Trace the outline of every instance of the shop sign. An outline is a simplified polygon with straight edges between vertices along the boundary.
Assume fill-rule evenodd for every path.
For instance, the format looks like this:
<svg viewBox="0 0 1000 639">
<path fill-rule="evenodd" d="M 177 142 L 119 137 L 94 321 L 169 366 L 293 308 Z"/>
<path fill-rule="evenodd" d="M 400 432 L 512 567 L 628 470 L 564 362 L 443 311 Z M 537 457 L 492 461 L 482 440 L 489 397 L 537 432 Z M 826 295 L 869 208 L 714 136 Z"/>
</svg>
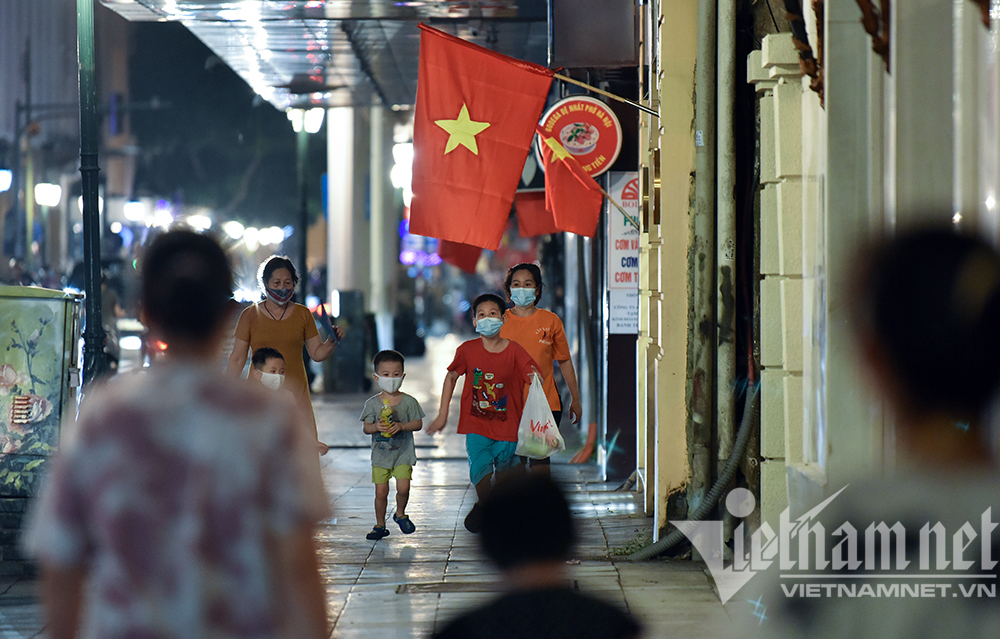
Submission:
<svg viewBox="0 0 1000 639">
<path fill-rule="evenodd" d="M 546 133 L 558 138 L 566 149 L 593 178 L 607 171 L 615 161 L 620 153 L 622 142 L 622 129 L 616 115 L 605 103 L 593 98 L 582 96 L 574 96 L 562 100 L 553 105 L 545 114 L 540 125 Z M 540 142 L 536 135 L 536 153 L 542 166 Z"/>
</svg>

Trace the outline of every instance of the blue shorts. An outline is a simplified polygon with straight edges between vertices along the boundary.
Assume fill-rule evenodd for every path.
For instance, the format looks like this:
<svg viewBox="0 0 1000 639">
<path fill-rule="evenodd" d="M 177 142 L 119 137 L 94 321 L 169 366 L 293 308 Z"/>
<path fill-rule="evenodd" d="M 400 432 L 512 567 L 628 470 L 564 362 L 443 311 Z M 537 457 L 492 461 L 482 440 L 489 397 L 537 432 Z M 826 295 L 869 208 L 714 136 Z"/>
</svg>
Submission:
<svg viewBox="0 0 1000 639">
<path fill-rule="evenodd" d="M 481 480 L 495 472 L 499 473 L 518 465 L 518 458 L 514 455 L 518 442 L 497 441 L 478 434 L 466 434 L 466 447 L 469 461 L 470 479 L 473 484 L 478 484 Z"/>
</svg>

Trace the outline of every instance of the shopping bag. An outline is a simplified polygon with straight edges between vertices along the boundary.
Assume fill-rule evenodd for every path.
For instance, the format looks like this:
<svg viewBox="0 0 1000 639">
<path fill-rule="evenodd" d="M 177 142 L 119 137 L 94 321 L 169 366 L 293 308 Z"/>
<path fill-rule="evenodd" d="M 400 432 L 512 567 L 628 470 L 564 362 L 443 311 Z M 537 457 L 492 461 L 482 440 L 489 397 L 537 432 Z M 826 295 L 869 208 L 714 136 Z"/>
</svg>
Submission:
<svg viewBox="0 0 1000 639">
<path fill-rule="evenodd" d="M 515 454 L 533 459 L 545 459 L 555 453 L 565 449 L 565 443 L 552 414 L 539 376 L 534 375 L 525 404 L 518 431 L 518 443 Z"/>
</svg>

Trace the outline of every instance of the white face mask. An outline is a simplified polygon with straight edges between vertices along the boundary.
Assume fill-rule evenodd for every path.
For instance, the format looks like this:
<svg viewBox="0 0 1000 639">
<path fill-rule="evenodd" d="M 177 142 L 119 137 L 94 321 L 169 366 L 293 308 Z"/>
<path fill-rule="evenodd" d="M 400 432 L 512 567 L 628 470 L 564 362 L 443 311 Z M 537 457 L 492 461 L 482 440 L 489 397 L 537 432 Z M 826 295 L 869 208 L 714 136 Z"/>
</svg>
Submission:
<svg viewBox="0 0 1000 639">
<path fill-rule="evenodd" d="M 401 386 L 403 380 L 403 376 L 397 377 L 383 377 L 376 375 L 378 385 L 383 392 L 390 393 L 394 393 L 398 391 Z"/>
<path fill-rule="evenodd" d="M 281 374 L 261 372 L 260 382 L 266 387 L 272 390 L 278 390 L 283 384 L 285 376 Z"/>
</svg>

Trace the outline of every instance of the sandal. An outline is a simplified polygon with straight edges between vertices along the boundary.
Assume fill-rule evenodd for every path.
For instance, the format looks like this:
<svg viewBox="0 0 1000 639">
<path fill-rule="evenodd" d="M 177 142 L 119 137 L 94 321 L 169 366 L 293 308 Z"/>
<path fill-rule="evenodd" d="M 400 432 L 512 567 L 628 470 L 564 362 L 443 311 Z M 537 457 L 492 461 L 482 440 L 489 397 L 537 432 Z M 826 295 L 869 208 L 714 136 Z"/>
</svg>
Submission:
<svg viewBox="0 0 1000 639">
<path fill-rule="evenodd" d="M 389 535 L 390 533 L 386 527 L 377 525 L 372 528 L 374 529 L 366 535 L 366 539 L 371 540 L 379 540 Z"/>
<path fill-rule="evenodd" d="M 407 515 L 399 517 L 393 513 L 392 519 L 397 523 L 404 534 L 410 534 L 415 531 L 416 527 Z"/>
</svg>

